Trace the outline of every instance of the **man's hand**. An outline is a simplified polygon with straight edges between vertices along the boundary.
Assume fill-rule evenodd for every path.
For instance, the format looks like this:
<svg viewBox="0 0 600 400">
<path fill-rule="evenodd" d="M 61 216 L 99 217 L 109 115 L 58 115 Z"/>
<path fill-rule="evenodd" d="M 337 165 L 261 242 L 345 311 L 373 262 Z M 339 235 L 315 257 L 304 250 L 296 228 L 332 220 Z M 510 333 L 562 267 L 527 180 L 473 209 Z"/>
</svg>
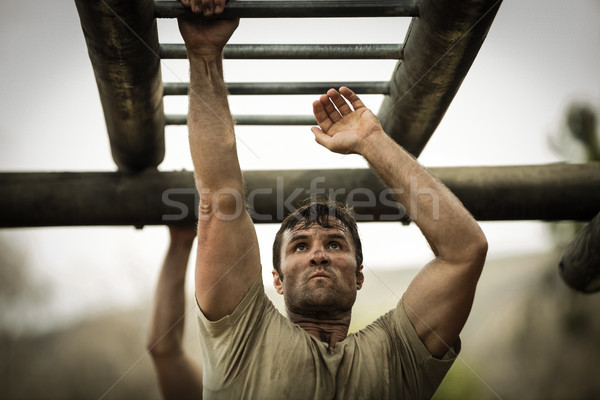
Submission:
<svg viewBox="0 0 600 400">
<path fill-rule="evenodd" d="M 368 144 L 368 139 L 374 135 L 385 134 L 376 116 L 368 109 L 354 92 L 346 87 L 341 87 L 339 91 L 331 89 L 318 100 L 313 103 L 313 112 L 319 126 L 311 128 L 317 142 L 331 151 L 343 154 L 355 153 L 363 155 L 363 150 Z"/>
<path fill-rule="evenodd" d="M 229 19 L 181 18 L 178 20 L 180 32 L 185 42 L 189 56 L 198 55 L 220 55 L 225 45 L 239 24 L 239 19 Z M 205 16 L 211 16 L 214 14 L 222 14 L 226 0 L 181 0 L 182 5 L 189 7 L 195 13 L 201 13 Z"/>
<path fill-rule="evenodd" d="M 192 12 L 198 14 L 202 13 L 204 15 L 208 17 L 214 14 L 219 14 L 223 12 L 226 0 L 181 0 L 182 5 L 190 8 Z"/>
</svg>

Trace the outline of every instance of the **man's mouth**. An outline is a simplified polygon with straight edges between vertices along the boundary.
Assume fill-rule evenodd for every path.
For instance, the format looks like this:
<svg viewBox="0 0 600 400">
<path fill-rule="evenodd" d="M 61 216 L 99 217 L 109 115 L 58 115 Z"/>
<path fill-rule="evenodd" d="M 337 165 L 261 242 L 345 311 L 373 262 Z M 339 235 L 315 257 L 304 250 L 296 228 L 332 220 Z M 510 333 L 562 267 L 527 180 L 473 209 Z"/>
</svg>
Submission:
<svg viewBox="0 0 600 400">
<path fill-rule="evenodd" d="M 309 277 L 309 280 L 311 280 L 315 278 L 326 278 L 331 279 L 331 277 L 328 273 L 321 271 L 314 273 Z"/>
</svg>

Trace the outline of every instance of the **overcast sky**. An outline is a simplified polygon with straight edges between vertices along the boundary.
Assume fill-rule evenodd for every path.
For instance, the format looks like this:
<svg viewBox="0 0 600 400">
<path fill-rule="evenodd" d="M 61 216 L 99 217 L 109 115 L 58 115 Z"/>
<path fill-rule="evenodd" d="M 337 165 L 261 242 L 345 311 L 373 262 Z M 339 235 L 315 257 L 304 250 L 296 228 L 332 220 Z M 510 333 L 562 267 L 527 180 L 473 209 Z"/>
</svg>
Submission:
<svg viewBox="0 0 600 400">
<path fill-rule="evenodd" d="M 479 54 L 449 110 L 419 159 L 426 166 L 541 164 L 561 160 L 547 146 L 547 136 L 560 129 L 563 111 L 573 101 L 587 101 L 600 110 L 600 2 L 595 0 L 562 1 L 525 0 L 504 2 Z M 4 2 L 0 3 L 0 110 L 0 171 L 114 171 L 101 107 L 74 1 Z M 10 229 L 0 231 L 0 238 L 14 242 L 26 253 L 38 278 L 53 281 L 56 309 L 98 309 L 118 303 L 133 303 L 141 297 L 149 296 L 167 242 L 166 230 L 160 226 L 142 229 L 94 227 L 82 228 Z M 402 42 L 409 20 L 396 18 L 346 20 L 243 20 L 231 41 L 238 43 L 349 43 Z M 333 155 L 315 144 L 308 127 L 241 127 L 237 130 L 240 160 L 243 169 L 317 168 L 365 167 L 360 157 Z M 226 78 L 231 81 L 334 81 L 387 80 L 391 75 L 394 61 L 226 61 Z M 419 266 L 432 255 L 414 226 L 404 228 L 398 224 L 365 224 L 360 227 L 365 243 L 366 268 Z M 545 229 L 540 222 L 483 223 L 489 240 L 491 257 L 545 250 L 550 246 Z M 231 98 L 233 113 L 258 113 L 309 114 L 314 96 Z M 161 170 L 192 169 L 184 126 L 166 128 L 167 152 Z M 275 226 L 258 227 L 265 277 L 270 275 L 270 248 Z M 162 62 L 164 81 L 187 81 L 186 61 Z M 159 22 L 160 42 L 181 42 L 174 20 Z M 186 98 L 165 100 L 167 113 L 185 113 Z M 377 111 L 381 96 L 365 96 L 366 105 Z"/>
</svg>

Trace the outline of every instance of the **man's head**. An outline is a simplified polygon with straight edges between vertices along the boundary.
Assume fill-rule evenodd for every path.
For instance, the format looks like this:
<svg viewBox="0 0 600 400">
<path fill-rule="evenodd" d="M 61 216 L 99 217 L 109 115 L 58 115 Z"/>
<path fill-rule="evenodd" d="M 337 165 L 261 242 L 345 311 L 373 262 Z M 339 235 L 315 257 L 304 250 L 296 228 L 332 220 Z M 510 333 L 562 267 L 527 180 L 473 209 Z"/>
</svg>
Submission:
<svg viewBox="0 0 600 400">
<path fill-rule="evenodd" d="M 363 261 L 362 246 L 355 218 L 351 213 L 347 204 L 338 202 L 329 202 L 322 200 L 317 200 L 308 203 L 298 208 L 284 219 L 275 237 L 273 247 L 273 266 L 282 279 L 281 262 L 282 241 L 284 232 L 289 230 L 306 229 L 315 224 L 325 228 L 340 228 L 348 233 L 352 240 L 355 252 L 356 265 L 358 273 Z"/>
<path fill-rule="evenodd" d="M 356 298 L 356 291 L 361 288 L 363 280 L 362 267 L 362 248 L 356 223 L 345 204 L 316 201 L 302 206 L 284 220 L 276 236 L 273 249 L 274 285 L 279 293 L 283 294 L 288 311 L 299 313 L 315 311 L 345 312 L 350 310 Z"/>
</svg>

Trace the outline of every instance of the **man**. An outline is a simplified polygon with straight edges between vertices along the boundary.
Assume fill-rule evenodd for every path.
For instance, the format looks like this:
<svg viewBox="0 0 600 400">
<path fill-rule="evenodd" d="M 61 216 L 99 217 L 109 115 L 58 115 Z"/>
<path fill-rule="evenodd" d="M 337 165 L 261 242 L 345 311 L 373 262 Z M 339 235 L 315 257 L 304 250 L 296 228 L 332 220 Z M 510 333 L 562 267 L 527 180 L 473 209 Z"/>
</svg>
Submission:
<svg viewBox="0 0 600 400">
<path fill-rule="evenodd" d="M 386 135 L 375 116 L 349 88 L 330 90 L 312 105 L 319 127 L 311 128 L 317 143 L 336 153 L 354 153 L 363 156 L 389 188 L 397 189 L 397 200 L 403 204 L 428 241 L 436 257 L 413 279 L 397 307 L 360 332 L 347 335 L 352 305 L 363 280 L 359 242 L 354 235 L 354 222 L 342 208 L 325 204 L 308 206 L 285 222 L 276 244 L 274 284 L 279 293 L 283 294 L 289 319 L 280 315 L 266 297 L 262 283 L 261 266 L 256 236 L 252 221 L 245 209 L 242 175 L 237 157 L 233 122 L 229 110 L 222 66 L 222 49 L 240 21 L 223 19 L 183 19 L 179 21 L 190 63 L 189 141 L 200 199 L 198 230 L 198 246 L 195 282 L 204 369 L 204 394 L 206 398 L 289 399 L 357 398 L 361 399 L 430 398 L 455 358 L 460 346 L 459 334 L 468 316 L 487 251 L 487 242 L 477 223 L 448 189 L 433 177 L 409 154 Z M 207 16 L 223 12 L 224 0 L 188 0 L 181 3 Z M 412 189 L 418 185 L 420 196 Z"/>
<path fill-rule="evenodd" d="M 189 257 L 196 235 L 196 227 L 185 227 L 169 226 L 170 242 L 159 277 L 155 295 L 153 314 L 148 340 L 147 347 L 152 357 L 157 375 L 161 392 L 164 399 L 202 399 L 202 369 L 183 350 L 183 341 L 185 310 L 185 278 Z"/>
</svg>

